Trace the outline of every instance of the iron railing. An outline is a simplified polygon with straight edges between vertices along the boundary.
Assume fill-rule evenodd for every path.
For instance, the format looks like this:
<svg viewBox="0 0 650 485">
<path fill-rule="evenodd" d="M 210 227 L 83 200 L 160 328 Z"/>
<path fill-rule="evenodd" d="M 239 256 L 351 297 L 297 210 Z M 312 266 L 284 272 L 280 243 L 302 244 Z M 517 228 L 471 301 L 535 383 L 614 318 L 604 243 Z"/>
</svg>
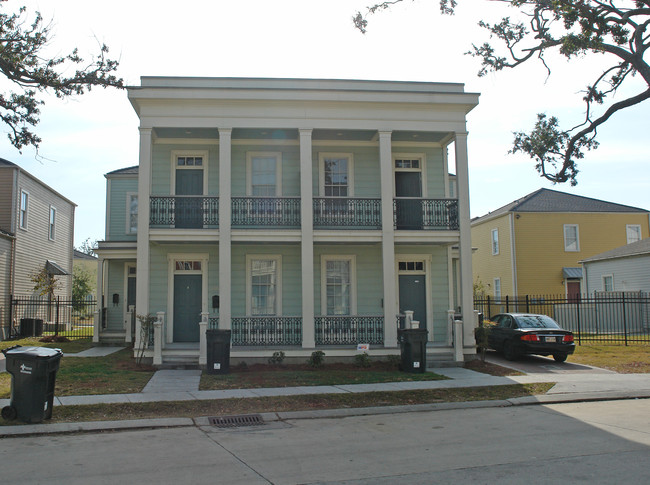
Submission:
<svg viewBox="0 0 650 485">
<path fill-rule="evenodd" d="M 458 209 L 458 199 L 433 199 L 411 198 L 397 198 L 393 200 L 393 215 L 395 228 L 399 230 L 458 230 L 459 226 Z"/>
<path fill-rule="evenodd" d="M 291 228 L 300 227 L 301 223 L 300 201 L 300 197 L 232 197 L 232 227 L 278 227 Z"/>
<path fill-rule="evenodd" d="M 315 317 L 315 339 L 317 345 L 356 345 L 360 343 L 365 343 L 379 345 L 383 345 L 384 339 L 384 316 L 356 316 L 319 316 Z"/>
<path fill-rule="evenodd" d="M 11 296 L 10 301 L 10 337 L 47 336 L 62 336 L 71 339 L 89 338 L 93 336 L 94 328 L 94 316 L 97 309 L 97 301 L 93 299 L 75 300 L 58 297 L 53 297 Z"/>
<path fill-rule="evenodd" d="M 150 199 L 150 227 L 202 228 L 214 228 L 218 227 L 218 217 L 219 207 L 218 197 L 196 196 L 152 196 Z"/>
<path fill-rule="evenodd" d="M 207 329 L 210 330 L 215 330 L 219 329 L 219 318 L 218 316 L 208 317 L 208 325 Z"/>
<path fill-rule="evenodd" d="M 313 226 L 316 228 L 347 228 L 370 229 L 381 229 L 381 200 L 372 198 L 342 198 L 320 197 L 313 199 Z"/>
<path fill-rule="evenodd" d="M 496 299 L 489 296 L 474 298 L 474 306 L 487 320 L 499 313 L 532 313 L 548 315 L 555 320 L 565 329 L 574 332 L 576 340 L 579 344 L 585 342 L 598 342 L 627 345 L 631 343 L 650 343 L 650 294 L 642 292 L 599 292 L 592 295 L 578 295 L 568 298 L 564 296 L 527 296 L 515 297 L 507 296 Z"/>
<path fill-rule="evenodd" d="M 231 340 L 233 346 L 272 346 L 276 345 L 297 346 L 302 345 L 302 317 L 272 316 L 247 316 L 245 317 L 233 317 L 231 321 Z"/>
</svg>

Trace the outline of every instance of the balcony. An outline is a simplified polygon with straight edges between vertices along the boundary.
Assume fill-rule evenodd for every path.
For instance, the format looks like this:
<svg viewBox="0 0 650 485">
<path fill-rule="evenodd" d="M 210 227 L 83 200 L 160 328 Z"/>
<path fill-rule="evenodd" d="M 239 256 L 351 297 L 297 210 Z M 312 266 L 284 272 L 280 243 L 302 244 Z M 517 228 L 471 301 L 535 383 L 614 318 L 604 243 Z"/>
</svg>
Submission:
<svg viewBox="0 0 650 485">
<path fill-rule="evenodd" d="M 271 227 L 290 228 L 300 228 L 301 224 L 300 197 L 232 197 L 232 227 L 243 228 L 267 228 Z"/>
<path fill-rule="evenodd" d="M 315 317 L 315 335 L 316 345 L 356 345 L 360 343 L 365 343 L 377 345 L 383 345 L 384 339 L 384 316 L 351 315 L 344 316 L 321 316 Z"/>
<path fill-rule="evenodd" d="M 393 202 L 394 225 L 396 230 L 458 230 L 459 226 L 458 213 L 458 203 L 457 199 L 433 199 L 411 198 L 395 198 Z"/>
<path fill-rule="evenodd" d="M 313 199 L 313 226 L 317 229 L 381 229 L 381 199 L 359 198 L 341 198 L 321 197 Z"/>
<path fill-rule="evenodd" d="M 196 196 L 152 196 L 150 199 L 150 227 L 155 228 L 184 228 L 188 229 L 197 228 L 218 228 L 218 197 Z"/>
</svg>

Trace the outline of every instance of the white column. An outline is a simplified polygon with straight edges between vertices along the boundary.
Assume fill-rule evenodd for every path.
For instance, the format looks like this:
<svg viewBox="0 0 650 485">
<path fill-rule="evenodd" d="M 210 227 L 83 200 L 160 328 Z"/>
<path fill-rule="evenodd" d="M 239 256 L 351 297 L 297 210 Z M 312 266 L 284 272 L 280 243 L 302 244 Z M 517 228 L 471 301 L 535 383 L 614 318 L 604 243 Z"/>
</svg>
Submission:
<svg viewBox="0 0 650 485">
<path fill-rule="evenodd" d="M 103 299 L 102 297 L 104 292 L 103 285 L 103 279 L 104 259 L 100 256 L 98 260 L 97 283 L 97 292 L 96 294 L 97 310 L 94 317 L 93 343 L 98 343 L 101 329 L 101 321 L 103 313 Z"/>
<path fill-rule="evenodd" d="M 232 195 L 231 182 L 231 141 L 232 129 L 219 129 L 219 294 L 220 298 L 219 319 L 219 329 L 231 330 L 231 319 L 232 315 L 231 304 L 231 199 Z"/>
<path fill-rule="evenodd" d="M 199 366 L 205 366 L 207 363 L 207 337 L 206 333 L 208 325 L 208 312 L 201 312 L 201 320 L 199 324 L 200 330 L 200 344 L 199 351 L 200 349 L 199 358 Z"/>
<path fill-rule="evenodd" d="M 136 313 L 142 315 L 147 315 L 149 311 L 149 297 L 150 277 L 149 258 L 150 254 L 149 237 L 149 224 L 151 181 L 152 147 L 152 128 L 140 128 L 140 147 L 138 181 L 138 216 L 136 284 Z M 136 332 L 136 348 L 139 344 L 140 332 Z"/>
<path fill-rule="evenodd" d="M 164 318 L 164 312 L 157 312 L 157 318 L 153 324 L 154 328 L 154 342 L 153 365 L 161 365 L 162 363 L 163 332 Z"/>
<path fill-rule="evenodd" d="M 313 165 L 312 156 L 312 129 L 300 129 L 300 165 L 301 221 L 301 267 L 302 289 L 302 348 L 315 348 L 314 287 L 314 260 L 313 237 L 313 204 L 312 169 Z"/>
<path fill-rule="evenodd" d="M 127 321 L 125 323 L 125 343 L 131 343 L 133 339 L 133 323 L 135 311 L 135 305 L 130 305 L 126 314 Z"/>
<path fill-rule="evenodd" d="M 472 256 L 471 241 L 470 211 L 468 167 L 467 133 L 455 133 L 456 165 L 458 193 L 458 209 L 460 240 L 459 247 L 461 282 L 461 308 L 463 323 L 464 347 L 475 349 L 473 299 L 473 278 L 471 260 Z"/>
<path fill-rule="evenodd" d="M 397 325 L 396 321 L 397 309 L 396 295 L 395 256 L 393 215 L 393 179 L 391 133 L 382 131 L 379 135 L 379 146 L 380 168 L 382 228 L 382 252 L 383 286 L 384 328 L 384 346 L 390 348 L 397 347 Z"/>
</svg>

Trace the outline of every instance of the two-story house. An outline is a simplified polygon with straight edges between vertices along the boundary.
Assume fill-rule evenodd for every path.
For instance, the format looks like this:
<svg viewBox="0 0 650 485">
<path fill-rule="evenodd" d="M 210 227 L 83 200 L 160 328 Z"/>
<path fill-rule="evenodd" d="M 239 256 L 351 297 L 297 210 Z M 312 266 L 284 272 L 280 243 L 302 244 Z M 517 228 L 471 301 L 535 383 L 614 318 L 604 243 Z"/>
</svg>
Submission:
<svg viewBox="0 0 650 485">
<path fill-rule="evenodd" d="M 12 323 L 18 325 L 20 321 L 22 308 L 18 308 L 13 317 L 9 313 L 11 296 L 30 297 L 37 297 L 31 276 L 43 270 L 57 279 L 59 284 L 54 295 L 70 298 L 72 285 L 71 277 L 72 271 L 75 204 L 17 165 L 4 159 L 0 159 L 0 325 L 2 338 L 9 336 Z"/>
<path fill-rule="evenodd" d="M 128 88 L 128 96 L 140 120 L 140 164 L 107 174 L 106 240 L 99 244 L 98 294 L 102 295 L 104 311 L 96 330 L 95 340 L 130 339 L 134 334 L 129 310 L 134 306 L 136 315 L 156 314 L 162 323 L 161 342 L 147 349 L 155 364 L 179 361 L 203 362 L 204 327 L 232 330 L 232 359 L 269 357 L 273 349 L 282 349 L 288 357 L 304 358 L 317 348 L 330 357 L 353 357 L 358 343 L 370 344 L 371 356 L 398 353 L 397 329 L 400 316 L 409 310 L 428 332 L 430 358 L 474 354 L 466 114 L 477 105 L 479 95 L 465 92 L 462 84 L 296 79 L 188 78 L 143 77 L 140 86 Z M 465 331 L 455 331 L 457 346 L 453 355 L 453 312 L 460 307 Z M 455 175 L 450 179 L 446 147 L 455 146 Z"/>
<path fill-rule="evenodd" d="M 577 294 L 587 292 L 580 261 L 605 251 L 649 237 L 649 211 L 642 209 L 547 189 L 540 189 L 472 221 L 471 226 L 473 247 L 477 248 L 473 255 L 473 269 L 475 281 L 484 287 L 488 295 L 498 300 L 505 296 L 565 296 L 573 300 Z"/>
</svg>

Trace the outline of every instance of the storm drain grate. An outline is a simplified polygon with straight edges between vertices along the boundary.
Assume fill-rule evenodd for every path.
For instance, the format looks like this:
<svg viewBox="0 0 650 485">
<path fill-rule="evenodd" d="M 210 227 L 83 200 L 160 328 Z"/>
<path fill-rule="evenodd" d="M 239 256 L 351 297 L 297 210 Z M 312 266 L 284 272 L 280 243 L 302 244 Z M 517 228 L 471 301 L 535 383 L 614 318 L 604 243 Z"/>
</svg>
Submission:
<svg viewBox="0 0 650 485">
<path fill-rule="evenodd" d="M 209 417 L 209 423 L 214 426 L 221 428 L 229 428 L 249 426 L 259 426 L 264 424 L 264 422 L 261 415 L 257 414 L 252 414 L 248 415 L 238 415 L 215 417 Z"/>
</svg>

